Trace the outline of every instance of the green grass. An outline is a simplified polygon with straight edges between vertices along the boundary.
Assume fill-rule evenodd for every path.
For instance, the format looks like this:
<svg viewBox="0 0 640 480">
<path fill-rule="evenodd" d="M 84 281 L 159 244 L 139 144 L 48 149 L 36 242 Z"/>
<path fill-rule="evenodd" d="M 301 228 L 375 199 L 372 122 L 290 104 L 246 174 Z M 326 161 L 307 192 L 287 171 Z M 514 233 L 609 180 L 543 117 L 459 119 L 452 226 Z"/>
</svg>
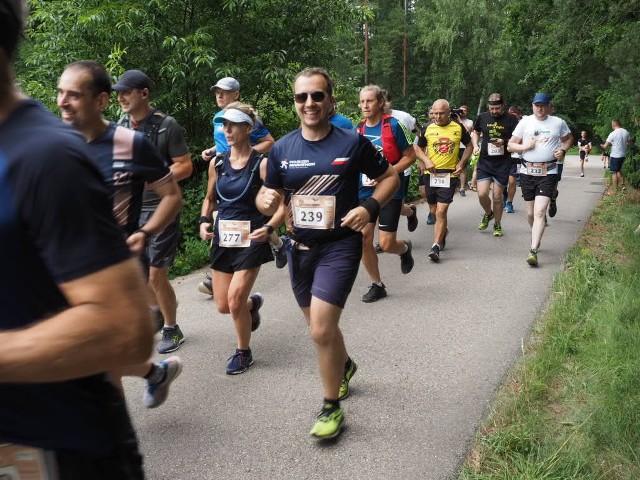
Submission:
<svg viewBox="0 0 640 480">
<path fill-rule="evenodd" d="M 579 242 L 568 254 L 564 271 L 556 276 L 547 310 L 535 325 L 520 362 L 506 380 L 497 398 L 491 414 L 478 433 L 475 443 L 459 475 L 459 479 L 563 479 L 640 479 L 640 237 L 632 234 L 640 220 L 640 209 L 635 193 L 622 196 L 606 197 L 596 209 Z"/>
</svg>

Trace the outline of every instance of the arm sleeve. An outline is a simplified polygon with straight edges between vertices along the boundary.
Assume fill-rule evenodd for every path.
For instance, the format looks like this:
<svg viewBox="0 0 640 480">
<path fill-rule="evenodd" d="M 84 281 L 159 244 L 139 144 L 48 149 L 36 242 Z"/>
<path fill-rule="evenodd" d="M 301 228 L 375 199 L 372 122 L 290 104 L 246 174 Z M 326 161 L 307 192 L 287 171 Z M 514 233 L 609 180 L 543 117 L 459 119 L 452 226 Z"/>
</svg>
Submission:
<svg viewBox="0 0 640 480">
<path fill-rule="evenodd" d="M 260 140 L 270 134 L 269 130 L 265 127 L 263 123 L 258 119 L 256 121 L 252 130 L 250 133 L 250 143 L 253 145 L 257 144 Z"/>
<path fill-rule="evenodd" d="M 283 188 L 282 178 L 279 171 L 278 167 L 280 163 L 280 150 L 279 145 L 275 145 L 271 150 L 267 158 L 267 171 L 265 179 L 263 185 L 268 188 L 277 189 Z"/>
<path fill-rule="evenodd" d="M 464 145 L 468 145 L 472 140 L 471 141 L 471 136 L 469 132 L 462 125 L 462 130 L 461 141 Z"/>
</svg>

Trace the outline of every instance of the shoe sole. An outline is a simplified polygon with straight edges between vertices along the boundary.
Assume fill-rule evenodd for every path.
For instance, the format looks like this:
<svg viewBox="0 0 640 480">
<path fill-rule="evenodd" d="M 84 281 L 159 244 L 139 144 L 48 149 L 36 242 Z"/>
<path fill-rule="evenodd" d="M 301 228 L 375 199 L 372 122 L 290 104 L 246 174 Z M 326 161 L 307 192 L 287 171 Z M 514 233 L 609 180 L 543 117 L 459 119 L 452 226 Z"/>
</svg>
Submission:
<svg viewBox="0 0 640 480">
<path fill-rule="evenodd" d="M 358 368 L 356 363 L 352 361 L 354 367 L 350 376 L 346 379 L 347 383 L 347 389 L 346 393 L 342 396 L 337 397 L 340 402 L 341 401 L 349 397 L 350 393 L 350 388 L 349 383 L 357 371 Z"/>
<path fill-rule="evenodd" d="M 261 317 L 259 311 L 263 304 L 264 298 L 261 293 L 257 292 L 249 296 L 250 300 L 251 298 L 254 303 L 254 305 L 250 312 L 252 319 L 252 323 L 251 330 L 252 332 L 256 331 L 259 327 L 261 323 Z M 254 323 L 253 316 L 255 312 L 256 319 Z M 259 298 L 258 302 L 255 298 Z"/>
<path fill-rule="evenodd" d="M 206 294 L 212 296 L 213 294 L 213 292 L 205 287 L 202 283 L 198 286 L 198 291 L 204 294 Z"/>
<path fill-rule="evenodd" d="M 431 253 L 428 255 L 430 259 L 431 260 L 436 263 L 439 262 L 439 255 L 438 255 Z"/>
<path fill-rule="evenodd" d="M 410 207 L 413 212 L 413 215 L 407 219 L 408 223 L 408 231 L 411 232 L 415 231 L 417 229 L 419 221 L 418 220 L 417 214 L 417 210 L 415 206 Z"/>
<path fill-rule="evenodd" d="M 411 272 L 413 268 L 415 263 L 413 258 L 412 255 L 412 242 L 410 241 L 405 241 L 406 244 L 408 248 L 406 252 L 402 255 L 401 256 L 401 271 L 403 274 L 407 274 Z M 409 259 L 410 265 L 405 266 L 402 257 L 406 254 Z"/>
<path fill-rule="evenodd" d="M 528 258 L 527 261 L 527 262 L 529 265 L 534 267 L 538 266 L 538 262 L 537 259 Z"/>
</svg>

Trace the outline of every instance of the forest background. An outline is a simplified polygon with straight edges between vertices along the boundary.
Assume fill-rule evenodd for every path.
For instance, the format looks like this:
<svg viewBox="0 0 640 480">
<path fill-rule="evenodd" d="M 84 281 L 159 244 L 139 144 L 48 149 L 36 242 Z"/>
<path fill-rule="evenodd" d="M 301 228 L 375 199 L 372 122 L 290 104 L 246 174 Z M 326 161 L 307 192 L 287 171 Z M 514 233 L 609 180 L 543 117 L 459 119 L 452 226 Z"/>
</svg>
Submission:
<svg viewBox="0 0 640 480">
<path fill-rule="evenodd" d="M 137 68 L 146 72 L 153 81 L 152 97 L 154 105 L 175 117 L 183 128 L 196 167 L 194 177 L 183 182 L 186 204 L 182 217 L 183 245 L 173 273 L 181 274 L 201 266 L 207 258 L 207 246 L 197 238 L 197 221 L 204 192 L 206 165 L 198 158 L 201 150 L 212 145 L 210 121 L 217 108 L 210 86 L 223 76 L 234 76 L 242 85 L 241 100 L 255 105 L 275 139 L 298 126 L 292 100 L 291 79 L 300 69 L 311 66 L 325 67 L 335 79 L 338 110 L 355 121 L 359 119 L 358 93 L 363 84 L 374 83 L 392 92 L 394 108 L 407 111 L 424 123 L 429 105 L 437 98 L 447 98 L 453 107 L 468 104 L 471 119 L 485 109 L 486 97 L 493 92 L 501 92 L 509 105 L 516 105 L 529 115 L 531 98 L 539 90 L 551 94 L 558 115 L 567 121 L 575 135 L 585 129 L 596 146 L 611 131 L 611 119 L 618 118 L 634 137 L 639 129 L 640 0 L 391 0 L 143 0 L 32 0 L 30 21 L 16 66 L 17 79 L 23 90 L 56 112 L 56 81 L 67 63 L 88 58 L 104 64 L 115 80 L 127 69 Z M 115 100 L 105 116 L 116 120 L 120 113 Z M 629 183 L 638 187 L 640 178 L 630 178 Z"/>
</svg>

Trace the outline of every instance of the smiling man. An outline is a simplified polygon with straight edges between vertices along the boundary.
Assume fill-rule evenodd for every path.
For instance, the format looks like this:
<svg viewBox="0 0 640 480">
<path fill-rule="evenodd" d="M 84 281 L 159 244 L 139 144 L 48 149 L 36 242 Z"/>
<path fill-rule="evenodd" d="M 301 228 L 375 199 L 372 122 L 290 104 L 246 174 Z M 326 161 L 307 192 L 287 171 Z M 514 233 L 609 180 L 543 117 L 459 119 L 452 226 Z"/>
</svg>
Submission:
<svg viewBox="0 0 640 480">
<path fill-rule="evenodd" d="M 339 403 L 349 395 L 349 382 L 358 368 L 348 355 L 339 322 L 343 309 L 356 277 L 362 252 L 362 231 L 369 222 L 375 222 L 381 205 L 385 204 L 399 187 L 399 175 L 365 138 L 355 132 L 332 126 L 328 119 L 332 113 L 333 83 L 327 72 L 319 68 L 310 68 L 299 73 L 294 82 L 294 101 L 297 114 L 300 119 L 300 128 L 278 140 L 269 154 L 266 179 L 256 199 L 256 206 L 265 215 L 273 215 L 283 200 L 287 208 L 287 227 L 290 238 L 287 249 L 292 288 L 298 304 L 303 311 L 317 353 L 323 387 L 323 405 L 310 434 L 319 439 L 333 438 L 341 433 L 345 414 Z M 361 203 L 358 198 L 358 178 L 362 172 L 376 181 L 373 194 Z"/>
</svg>

